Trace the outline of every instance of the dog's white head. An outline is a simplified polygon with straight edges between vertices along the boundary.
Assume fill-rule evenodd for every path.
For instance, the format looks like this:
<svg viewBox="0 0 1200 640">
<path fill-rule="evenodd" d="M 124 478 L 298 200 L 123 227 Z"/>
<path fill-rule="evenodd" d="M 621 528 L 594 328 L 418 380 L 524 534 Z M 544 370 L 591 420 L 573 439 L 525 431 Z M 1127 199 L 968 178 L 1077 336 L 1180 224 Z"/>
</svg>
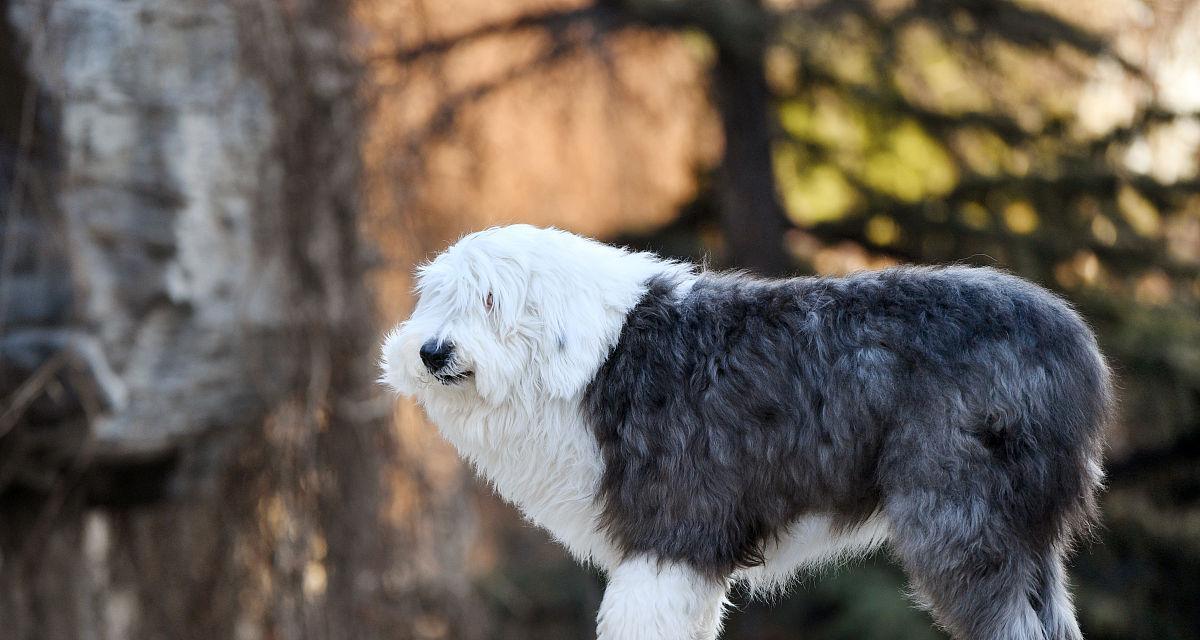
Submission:
<svg viewBox="0 0 1200 640">
<path fill-rule="evenodd" d="M 417 304 L 412 317 L 398 326 L 388 337 L 382 350 L 383 381 L 394 389 L 426 403 L 439 397 L 466 404 L 478 400 L 492 405 L 515 400 L 534 402 L 545 396 L 566 399 L 580 395 L 617 340 L 626 313 L 643 294 L 645 280 L 658 274 L 683 274 L 690 267 L 665 261 L 651 254 L 633 253 L 558 230 L 515 225 L 490 229 L 468 235 L 417 271 Z"/>
</svg>

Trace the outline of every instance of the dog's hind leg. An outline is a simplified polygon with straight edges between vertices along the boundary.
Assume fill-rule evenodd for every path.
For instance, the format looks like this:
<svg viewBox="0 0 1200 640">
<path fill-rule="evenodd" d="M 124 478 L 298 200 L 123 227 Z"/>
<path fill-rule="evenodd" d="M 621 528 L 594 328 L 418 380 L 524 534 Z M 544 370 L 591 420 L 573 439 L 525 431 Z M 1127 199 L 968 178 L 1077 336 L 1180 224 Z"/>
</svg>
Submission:
<svg viewBox="0 0 1200 640">
<path fill-rule="evenodd" d="M 915 595 L 928 605 L 936 621 L 957 640 L 1049 640 L 1030 597 L 1036 582 L 1036 564 L 1017 547 L 1007 545 L 990 531 L 989 516 L 986 512 L 973 514 L 950 505 L 932 507 L 928 505 L 919 513 L 888 514 L 893 525 L 892 542 L 911 581 Z M 944 498 L 926 496 L 932 503 L 944 502 Z"/>
<path fill-rule="evenodd" d="M 727 585 L 727 581 L 714 580 L 682 564 L 657 560 L 648 556 L 626 560 L 611 572 L 598 617 L 598 640 L 716 640 L 720 632 Z"/>
<path fill-rule="evenodd" d="M 1030 596 L 1035 595 L 1039 575 L 1038 546 L 1032 543 L 1009 472 L 990 458 L 989 452 L 958 430 L 911 429 L 898 431 L 888 460 L 883 510 L 891 529 L 889 537 L 918 595 L 929 604 L 935 619 L 957 640 L 1049 640 Z"/>
<path fill-rule="evenodd" d="M 1068 589 L 1061 551 L 1053 548 L 1044 555 L 1038 569 L 1036 590 L 1031 599 L 1044 628 L 1046 640 L 1082 640 L 1082 634 L 1077 623 L 1073 604 Z"/>
</svg>

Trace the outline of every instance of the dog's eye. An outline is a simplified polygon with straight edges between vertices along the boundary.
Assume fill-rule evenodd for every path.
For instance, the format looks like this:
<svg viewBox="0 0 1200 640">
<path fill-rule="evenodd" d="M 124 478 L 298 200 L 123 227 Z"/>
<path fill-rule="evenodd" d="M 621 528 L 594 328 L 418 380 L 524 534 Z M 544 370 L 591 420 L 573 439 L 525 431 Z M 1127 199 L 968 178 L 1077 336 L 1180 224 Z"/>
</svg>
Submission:
<svg viewBox="0 0 1200 640">
<path fill-rule="evenodd" d="M 493 294 L 489 291 L 486 296 L 484 300 L 484 306 L 486 311 L 490 311 L 493 306 Z"/>
</svg>

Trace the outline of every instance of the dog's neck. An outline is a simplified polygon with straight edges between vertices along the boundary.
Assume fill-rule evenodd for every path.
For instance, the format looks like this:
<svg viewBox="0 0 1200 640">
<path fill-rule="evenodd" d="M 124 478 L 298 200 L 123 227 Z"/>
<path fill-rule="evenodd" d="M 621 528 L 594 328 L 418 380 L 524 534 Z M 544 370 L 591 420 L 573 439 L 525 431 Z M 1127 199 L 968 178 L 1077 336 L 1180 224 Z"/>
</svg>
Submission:
<svg viewBox="0 0 1200 640">
<path fill-rule="evenodd" d="M 467 411 L 440 411 L 436 403 L 425 408 L 442 433 L 503 498 L 517 506 L 526 518 L 546 529 L 581 561 L 609 567 L 616 558 L 608 542 L 596 529 L 597 508 L 594 500 L 602 469 L 599 448 L 588 424 L 584 422 L 578 401 L 558 400 L 541 405 L 536 412 L 518 405 L 479 405 Z"/>
</svg>

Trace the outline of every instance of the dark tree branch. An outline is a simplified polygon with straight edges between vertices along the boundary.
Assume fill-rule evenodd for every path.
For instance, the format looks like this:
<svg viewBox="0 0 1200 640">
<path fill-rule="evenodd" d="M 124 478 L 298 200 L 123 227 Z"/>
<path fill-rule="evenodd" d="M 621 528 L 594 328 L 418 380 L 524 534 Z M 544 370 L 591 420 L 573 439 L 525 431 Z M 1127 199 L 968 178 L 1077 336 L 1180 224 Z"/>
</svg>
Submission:
<svg viewBox="0 0 1200 640">
<path fill-rule="evenodd" d="M 898 26 L 917 19 L 923 19 L 942 30 L 945 35 L 958 39 L 976 40 L 981 36 L 994 37 L 1024 48 L 1052 51 L 1058 45 L 1065 45 L 1094 57 L 1106 56 L 1115 60 L 1128 72 L 1140 78 L 1144 76 L 1143 70 L 1120 55 L 1099 35 L 1065 21 L 1042 10 L 1019 5 L 1009 0 L 919 0 L 893 18 L 892 24 Z M 966 34 L 951 28 L 951 22 L 945 18 L 957 11 L 966 12 L 973 20 L 976 27 L 973 33 Z"/>
<path fill-rule="evenodd" d="M 1115 244 L 1105 244 L 1093 239 L 1087 229 L 1068 229 L 1069 233 L 1045 229 L 1031 234 L 1020 235 L 996 226 L 980 229 L 952 219 L 934 221 L 927 215 L 930 202 L 908 202 L 877 190 L 848 174 L 846 178 L 865 200 L 858 210 L 886 213 L 896 219 L 909 237 L 897 245 L 879 245 L 868 238 L 865 232 L 865 218 L 854 214 L 837 221 L 815 225 L 805 230 L 826 240 L 849 240 L 906 260 L 917 261 L 923 258 L 919 240 L 927 233 L 948 232 L 959 238 L 966 238 L 978 243 L 1020 243 L 1051 263 L 1069 258 L 1082 249 L 1090 251 L 1112 266 L 1156 264 L 1169 274 L 1178 277 L 1195 277 L 1200 275 L 1200 268 L 1169 259 L 1167 252 L 1161 241 L 1138 236 L 1131 232 L 1122 233 Z M 974 176 L 962 179 L 955 189 L 936 200 L 950 211 L 967 202 L 983 202 L 993 191 L 1009 189 L 1028 194 L 1051 193 L 1063 198 L 1081 194 L 1114 193 L 1124 178 L 1108 173 L 1093 173 L 1053 178 L 1033 175 L 992 177 Z M 1200 192 L 1199 184 L 1193 186 Z"/>
<path fill-rule="evenodd" d="M 566 34 L 559 34 L 548 48 L 533 60 L 519 67 L 511 69 L 499 76 L 445 96 L 439 102 L 437 108 L 424 125 L 405 137 L 404 146 L 408 155 L 416 162 L 422 162 L 425 154 L 420 151 L 424 146 L 454 133 L 463 109 L 484 99 L 491 94 L 525 78 L 531 77 L 586 47 L 591 40 L 581 42 L 579 37 L 570 37 Z"/>
<path fill-rule="evenodd" d="M 971 111 L 948 114 L 915 104 L 894 91 L 883 92 L 865 86 L 849 84 L 808 61 L 804 51 L 798 50 L 800 56 L 799 75 L 807 84 L 809 89 L 814 86 L 826 87 L 842 93 L 859 102 L 871 105 L 881 111 L 891 112 L 910 117 L 929 129 L 942 132 L 971 127 L 985 128 L 1010 144 L 1017 144 L 1034 139 L 1038 135 L 1028 131 L 1014 119 L 1006 115 L 979 111 Z M 780 96 L 785 99 L 795 96 Z"/>
<path fill-rule="evenodd" d="M 524 31 L 545 29 L 554 32 L 561 32 L 572 26 L 582 24 L 589 25 L 596 29 L 604 27 L 612 29 L 619 28 L 622 16 L 601 5 L 582 7 L 582 8 L 524 15 L 507 22 L 485 25 L 452 36 L 426 41 L 416 46 L 398 51 L 387 58 L 402 64 L 411 63 L 423 58 L 444 54 L 457 47 L 479 39 L 493 36 L 513 34 Z"/>
</svg>

